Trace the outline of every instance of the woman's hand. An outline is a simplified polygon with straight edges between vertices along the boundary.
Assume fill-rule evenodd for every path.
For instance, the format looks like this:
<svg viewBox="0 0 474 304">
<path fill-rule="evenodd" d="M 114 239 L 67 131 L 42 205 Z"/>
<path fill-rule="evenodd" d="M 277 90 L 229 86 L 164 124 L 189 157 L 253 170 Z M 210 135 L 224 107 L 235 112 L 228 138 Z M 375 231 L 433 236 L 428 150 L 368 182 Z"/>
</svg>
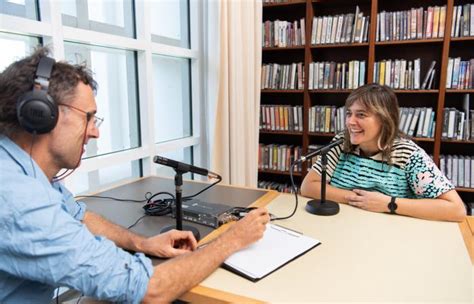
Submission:
<svg viewBox="0 0 474 304">
<path fill-rule="evenodd" d="M 372 192 L 358 189 L 354 189 L 351 194 L 346 196 L 347 201 L 348 199 L 348 204 L 362 209 L 374 212 L 389 212 L 388 205 L 390 201 L 391 197 L 387 195 L 383 194 L 379 192 Z"/>
</svg>

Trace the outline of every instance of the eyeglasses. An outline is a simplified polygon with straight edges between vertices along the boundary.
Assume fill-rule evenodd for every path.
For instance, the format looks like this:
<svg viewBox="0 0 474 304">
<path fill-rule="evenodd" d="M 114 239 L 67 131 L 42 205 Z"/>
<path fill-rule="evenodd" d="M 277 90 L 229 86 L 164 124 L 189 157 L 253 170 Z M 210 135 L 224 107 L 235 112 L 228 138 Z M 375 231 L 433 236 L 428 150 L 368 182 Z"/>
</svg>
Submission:
<svg viewBox="0 0 474 304">
<path fill-rule="evenodd" d="M 65 104 L 59 104 L 59 105 L 67 107 L 80 112 L 86 114 L 87 124 L 93 118 L 94 127 L 98 129 L 104 120 L 104 118 L 99 117 L 95 115 L 95 114 L 91 112 L 87 112 L 83 110 L 73 106 Z"/>
</svg>

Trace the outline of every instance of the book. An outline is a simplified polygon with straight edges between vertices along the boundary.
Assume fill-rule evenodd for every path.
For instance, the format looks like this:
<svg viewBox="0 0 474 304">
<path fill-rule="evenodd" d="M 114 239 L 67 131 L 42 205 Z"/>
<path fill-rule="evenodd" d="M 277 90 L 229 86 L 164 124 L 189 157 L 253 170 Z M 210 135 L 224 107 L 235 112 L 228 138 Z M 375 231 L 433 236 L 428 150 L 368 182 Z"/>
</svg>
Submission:
<svg viewBox="0 0 474 304">
<path fill-rule="evenodd" d="M 421 89 L 425 89 L 426 87 L 428 90 L 427 84 L 428 86 L 428 81 L 433 70 L 436 63 L 436 61 L 432 61 L 432 62 L 426 74 L 422 84 L 421 87 Z"/>
<path fill-rule="evenodd" d="M 439 23 L 438 36 L 439 38 L 443 38 L 444 36 L 445 29 L 446 11 L 446 6 L 442 6 L 440 9 L 439 19 Z"/>
<path fill-rule="evenodd" d="M 435 77 L 436 71 L 437 70 L 433 69 L 430 74 L 428 84 L 426 88 L 427 89 L 433 89 L 433 85 Z"/>
<path fill-rule="evenodd" d="M 309 251 L 322 243 L 320 241 L 284 227 L 272 224 L 268 224 L 262 239 L 246 248 L 235 253 L 225 260 L 222 267 L 247 279 L 255 282 L 265 277 Z"/>
<path fill-rule="evenodd" d="M 432 38 L 436 38 L 438 37 L 439 19 L 440 12 L 440 8 L 439 6 L 435 6 L 433 10 L 433 23 Z"/>
</svg>

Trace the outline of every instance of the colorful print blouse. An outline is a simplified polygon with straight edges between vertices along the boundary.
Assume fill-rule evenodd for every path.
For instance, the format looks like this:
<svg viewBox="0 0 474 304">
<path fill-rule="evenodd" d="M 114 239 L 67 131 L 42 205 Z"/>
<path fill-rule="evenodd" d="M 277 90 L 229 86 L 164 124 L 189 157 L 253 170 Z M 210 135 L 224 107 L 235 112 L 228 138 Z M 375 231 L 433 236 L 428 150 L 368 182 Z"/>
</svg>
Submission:
<svg viewBox="0 0 474 304">
<path fill-rule="evenodd" d="M 408 198 L 435 198 L 453 189 L 452 183 L 444 176 L 424 150 L 409 139 L 399 138 L 394 143 L 391 155 L 392 165 L 382 160 L 382 153 L 369 157 L 361 156 L 358 149 L 352 153 L 343 153 L 342 144 L 333 148 L 328 152 L 327 179 L 332 186 L 348 190 L 357 189 L 380 192 L 390 196 Z M 321 160 L 319 159 L 311 168 L 321 175 Z M 342 133 L 335 136 L 334 140 L 344 137 Z"/>
</svg>

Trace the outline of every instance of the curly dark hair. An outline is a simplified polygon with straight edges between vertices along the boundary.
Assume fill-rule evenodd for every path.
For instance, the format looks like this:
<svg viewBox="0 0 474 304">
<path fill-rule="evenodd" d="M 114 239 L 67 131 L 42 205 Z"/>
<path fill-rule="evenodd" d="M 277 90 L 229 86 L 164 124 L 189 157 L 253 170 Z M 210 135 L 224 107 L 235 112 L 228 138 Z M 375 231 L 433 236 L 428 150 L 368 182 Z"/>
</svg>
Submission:
<svg viewBox="0 0 474 304">
<path fill-rule="evenodd" d="M 16 110 L 16 103 L 23 94 L 33 89 L 36 70 L 39 62 L 42 57 L 48 56 L 50 50 L 46 47 L 37 47 L 33 54 L 9 65 L 0 75 L 0 134 L 11 136 L 19 133 L 23 131 L 17 119 Z M 76 87 L 80 81 L 91 87 L 94 92 L 97 90 L 97 84 L 92 76 L 92 72 L 87 68 L 85 64 L 74 65 L 64 62 L 56 62 L 53 67 L 49 83 L 48 93 L 56 103 L 69 104 L 74 96 Z"/>
</svg>

